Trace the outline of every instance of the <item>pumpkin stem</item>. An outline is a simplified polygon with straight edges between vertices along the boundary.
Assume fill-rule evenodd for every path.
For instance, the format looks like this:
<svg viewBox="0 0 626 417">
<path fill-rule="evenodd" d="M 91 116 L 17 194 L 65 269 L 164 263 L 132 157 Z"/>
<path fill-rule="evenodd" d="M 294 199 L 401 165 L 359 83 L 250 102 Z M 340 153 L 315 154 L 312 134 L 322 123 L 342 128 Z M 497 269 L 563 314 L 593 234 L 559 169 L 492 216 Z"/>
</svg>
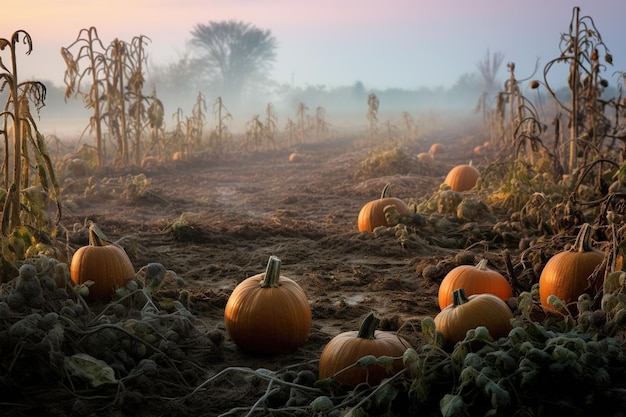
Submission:
<svg viewBox="0 0 626 417">
<path fill-rule="evenodd" d="M 389 183 L 387 183 L 383 189 L 381 193 L 381 195 L 380 199 L 389 198 L 390 196 L 390 190 L 391 184 Z"/>
<path fill-rule="evenodd" d="M 265 274 L 263 279 L 260 283 L 261 288 L 270 287 L 280 287 L 280 270 L 281 262 L 279 258 L 273 255 L 271 255 L 268 261 Z"/>
<path fill-rule="evenodd" d="M 111 243 L 106 237 L 102 231 L 95 223 L 91 223 L 89 227 L 89 244 L 92 246 L 105 246 Z"/>
<path fill-rule="evenodd" d="M 488 270 L 487 263 L 488 263 L 487 259 L 484 259 L 484 258 L 479 261 L 479 263 L 474 267 L 479 270 L 484 271 Z"/>
<path fill-rule="evenodd" d="M 588 252 L 593 250 L 591 245 L 592 237 L 592 226 L 588 223 L 584 223 L 581 228 L 577 236 L 576 240 L 574 244 L 570 250 L 574 252 Z"/>
<path fill-rule="evenodd" d="M 374 316 L 373 312 L 370 312 L 363 320 L 359 329 L 357 337 L 365 339 L 375 339 L 375 331 L 380 321 L 377 317 Z"/>
<path fill-rule="evenodd" d="M 470 301 L 466 295 L 464 288 L 460 288 L 458 289 L 453 291 L 452 295 L 453 301 L 453 307 L 457 307 Z"/>
</svg>

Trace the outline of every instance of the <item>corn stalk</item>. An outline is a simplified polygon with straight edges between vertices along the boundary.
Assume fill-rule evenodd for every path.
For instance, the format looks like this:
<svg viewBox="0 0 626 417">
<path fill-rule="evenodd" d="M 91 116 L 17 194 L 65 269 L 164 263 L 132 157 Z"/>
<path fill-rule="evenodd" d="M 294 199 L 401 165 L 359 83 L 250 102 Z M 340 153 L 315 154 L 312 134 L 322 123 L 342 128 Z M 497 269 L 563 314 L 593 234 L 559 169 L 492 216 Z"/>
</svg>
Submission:
<svg viewBox="0 0 626 417">
<path fill-rule="evenodd" d="M 38 226 L 43 232 L 51 232 L 52 224 L 47 221 L 45 201 L 51 199 L 56 201 L 57 209 L 57 225 L 61 217 L 61 206 L 58 199 L 59 187 L 53 165 L 43 136 L 38 130 L 37 125 L 31 113 L 30 104 L 34 104 L 37 111 L 45 105 L 46 89 L 45 85 L 35 81 L 19 82 L 16 50 L 19 43 L 27 46 L 26 55 L 32 51 L 32 39 L 28 33 L 20 30 L 13 33 L 11 39 L 0 39 L 0 51 L 8 51 L 9 61 L 8 67 L 0 54 L 0 91 L 8 91 L 8 96 L 0 116 L 1 120 L 0 133 L 4 138 L 5 155 L 4 160 L 2 200 L 4 205 L 0 233 L 4 238 L 14 232 L 24 224 Z M 33 177 L 37 182 L 31 185 Z"/>
<path fill-rule="evenodd" d="M 65 101 L 71 96 L 81 96 L 87 108 L 93 108 L 94 113 L 90 122 L 95 133 L 97 160 L 97 168 L 101 169 L 104 165 L 104 143 L 102 125 L 103 121 L 102 112 L 103 103 L 102 101 L 104 77 L 107 63 L 104 54 L 105 48 L 99 37 L 95 26 L 88 29 L 82 29 L 74 42 L 67 47 L 62 47 L 61 52 L 67 67 L 64 76 L 64 81 L 66 86 Z M 76 58 L 71 52 L 71 48 L 79 48 Z M 81 87 L 86 84 L 90 85 L 89 91 L 82 91 Z M 86 67 L 81 70 L 80 63 L 87 61 Z M 90 76 L 91 82 L 87 81 Z"/>
</svg>

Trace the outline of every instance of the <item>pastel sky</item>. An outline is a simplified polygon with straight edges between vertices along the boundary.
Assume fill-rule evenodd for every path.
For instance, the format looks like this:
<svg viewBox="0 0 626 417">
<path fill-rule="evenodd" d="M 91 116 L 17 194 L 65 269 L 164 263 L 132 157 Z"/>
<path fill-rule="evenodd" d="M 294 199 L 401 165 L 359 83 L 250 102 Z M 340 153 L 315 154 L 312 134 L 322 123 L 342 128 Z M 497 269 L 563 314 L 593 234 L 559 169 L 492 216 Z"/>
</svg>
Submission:
<svg viewBox="0 0 626 417">
<path fill-rule="evenodd" d="M 100 39 L 107 45 L 115 38 L 130 41 L 141 34 L 152 39 L 147 48 L 149 65 L 162 65 L 177 61 L 185 53 L 193 25 L 228 20 L 241 21 L 272 32 L 278 42 L 277 58 L 272 75 L 275 81 L 299 86 L 323 85 L 329 88 L 350 85 L 360 80 L 369 89 L 401 88 L 406 89 L 453 85 L 464 74 L 477 72 L 477 64 L 488 50 L 503 53 L 507 62 L 515 62 L 517 78 L 524 78 L 530 75 L 538 58 L 542 69 L 546 62 L 558 56 L 560 35 L 568 31 L 574 6 L 579 6 L 582 15 L 591 16 L 614 57 L 614 65 L 609 71 L 626 71 L 625 28 L 626 4 L 624 0 L 372 0 L 29 0 L 28 7 L 17 1 L 3 3 L 0 18 L 1 38 L 10 38 L 16 29 L 26 30 L 33 39 L 33 53 L 29 56 L 18 53 L 18 66 L 22 78 L 50 81 L 62 86 L 65 65 L 59 53 L 60 47 L 72 44 L 81 29 L 97 28 Z M 499 77 L 507 77 L 504 64 Z"/>
</svg>

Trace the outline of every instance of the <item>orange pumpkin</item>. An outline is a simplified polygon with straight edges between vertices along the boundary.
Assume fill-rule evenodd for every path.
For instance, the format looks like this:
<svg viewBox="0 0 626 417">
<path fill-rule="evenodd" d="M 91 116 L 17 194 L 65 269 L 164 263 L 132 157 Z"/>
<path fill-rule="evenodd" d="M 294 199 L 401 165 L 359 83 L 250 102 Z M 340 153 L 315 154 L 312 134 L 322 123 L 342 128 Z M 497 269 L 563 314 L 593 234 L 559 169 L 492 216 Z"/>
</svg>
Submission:
<svg viewBox="0 0 626 417">
<path fill-rule="evenodd" d="M 408 205 L 403 201 L 394 197 L 390 197 L 390 184 L 386 184 L 379 199 L 371 201 L 363 206 L 358 216 L 358 227 L 361 232 L 365 231 L 372 232 L 376 227 L 383 226 L 388 226 L 387 220 L 385 216 L 384 209 L 386 206 L 393 205 L 396 207 L 399 215 L 408 214 Z"/>
<path fill-rule="evenodd" d="M 85 284 L 89 281 L 93 282 L 88 288 L 87 300 L 93 301 L 95 300 L 107 302 L 111 300 L 116 289 L 124 286 L 135 277 L 135 270 L 127 254 L 122 247 L 112 243 L 108 243 L 100 230 L 95 224 L 91 224 L 89 231 L 89 245 L 81 247 L 73 254 L 70 265 L 70 277 L 73 285 Z"/>
<path fill-rule="evenodd" d="M 293 162 L 294 163 L 303 161 L 303 156 L 296 152 L 294 152 L 289 155 L 289 162 Z"/>
<path fill-rule="evenodd" d="M 382 331 L 376 330 L 380 320 L 375 317 L 373 313 L 369 313 L 364 319 L 358 331 L 349 331 L 338 334 L 325 346 L 320 356 L 319 365 L 319 379 L 333 378 L 341 383 L 354 387 L 362 383 L 368 383 L 372 385 L 377 385 L 385 378 L 392 376 L 403 368 L 403 363 L 401 359 L 393 360 L 388 367 L 377 364 L 368 364 L 364 366 L 356 364 L 358 360 L 366 356 L 373 356 L 377 358 L 382 356 L 393 357 L 401 357 L 410 344 L 393 332 Z"/>
<path fill-rule="evenodd" d="M 586 292 L 593 294 L 599 290 L 603 283 L 603 274 L 599 274 L 595 282 L 591 283 L 589 279 L 595 270 L 604 261 L 604 253 L 591 247 L 592 226 L 586 222 L 582 227 L 573 246 L 568 250 L 557 253 L 548 260 L 541 273 L 539 283 L 540 302 L 545 310 L 557 310 L 548 301 L 549 295 L 554 295 L 566 304 L 572 303 L 569 309 L 572 313 L 576 314 L 575 302 L 579 296 Z"/>
<path fill-rule="evenodd" d="M 475 186 L 480 175 L 479 171 L 470 164 L 457 165 L 450 170 L 445 178 L 444 183 L 448 185 L 452 190 L 460 192 L 470 190 Z"/>
<path fill-rule="evenodd" d="M 435 154 L 440 154 L 445 152 L 445 147 L 443 144 L 439 143 L 436 143 L 432 144 L 428 152 L 434 155 Z"/>
<path fill-rule="evenodd" d="M 299 284 L 289 278 L 280 275 L 281 260 L 275 256 L 270 256 L 265 273 L 258 274 L 248 278 L 238 284 L 231 294 L 225 307 L 224 315 L 225 327 L 231 339 L 243 350 L 254 353 L 267 354 L 287 353 L 304 344 L 308 338 L 312 323 L 312 315 L 306 294 Z"/>
<path fill-rule="evenodd" d="M 505 277 L 498 272 L 487 268 L 487 259 L 481 259 L 477 265 L 461 265 L 454 268 L 445 276 L 440 285 L 438 293 L 438 299 L 439 305 L 442 310 L 453 302 L 453 292 L 460 288 L 464 288 L 465 293 L 469 296 L 474 294 L 487 293 L 495 295 L 505 301 L 513 296 L 511 285 Z"/>
<path fill-rule="evenodd" d="M 453 302 L 436 315 L 434 319 L 436 328 L 441 332 L 446 343 L 452 345 L 464 339 L 468 331 L 481 326 L 486 327 L 492 338 L 498 339 L 507 335 L 512 328 L 511 320 L 514 316 L 507 304 L 495 295 L 491 294 L 475 294 L 468 297 L 463 288 L 453 291 Z"/>
</svg>

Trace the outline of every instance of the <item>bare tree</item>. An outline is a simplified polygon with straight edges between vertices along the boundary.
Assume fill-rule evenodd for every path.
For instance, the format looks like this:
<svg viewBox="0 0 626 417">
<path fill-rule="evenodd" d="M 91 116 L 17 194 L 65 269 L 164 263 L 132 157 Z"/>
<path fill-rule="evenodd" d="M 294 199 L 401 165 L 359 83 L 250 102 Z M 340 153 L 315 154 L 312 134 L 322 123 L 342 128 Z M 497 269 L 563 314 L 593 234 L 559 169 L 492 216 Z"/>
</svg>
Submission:
<svg viewBox="0 0 626 417">
<path fill-rule="evenodd" d="M 482 60 L 477 63 L 477 67 L 479 74 L 483 81 L 483 92 L 480 97 L 477 104 L 476 109 L 477 112 L 482 111 L 485 123 L 490 109 L 489 101 L 495 91 L 497 90 L 496 81 L 497 74 L 501 66 L 504 59 L 504 54 L 500 52 L 491 53 L 488 48 Z"/>
<path fill-rule="evenodd" d="M 260 85 L 268 79 L 268 74 L 276 56 L 277 42 L 269 30 L 261 30 L 247 23 L 232 20 L 223 22 L 210 21 L 208 25 L 200 24 L 196 25 L 192 31 L 191 45 L 205 52 L 200 58 L 203 74 L 208 81 L 213 93 L 227 98 L 231 101 L 238 103 L 244 90 Z"/>
<path fill-rule="evenodd" d="M 477 63 L 477 66 L 479 73 L 483 80 L 484 84 L 484 90 L 489 94 L 496 90 L 496 80 L 497 74 L 504 60 L 505 55 L 500 52 L 491 53 L 488 48 L 482 60 Z"/>
</svg>

